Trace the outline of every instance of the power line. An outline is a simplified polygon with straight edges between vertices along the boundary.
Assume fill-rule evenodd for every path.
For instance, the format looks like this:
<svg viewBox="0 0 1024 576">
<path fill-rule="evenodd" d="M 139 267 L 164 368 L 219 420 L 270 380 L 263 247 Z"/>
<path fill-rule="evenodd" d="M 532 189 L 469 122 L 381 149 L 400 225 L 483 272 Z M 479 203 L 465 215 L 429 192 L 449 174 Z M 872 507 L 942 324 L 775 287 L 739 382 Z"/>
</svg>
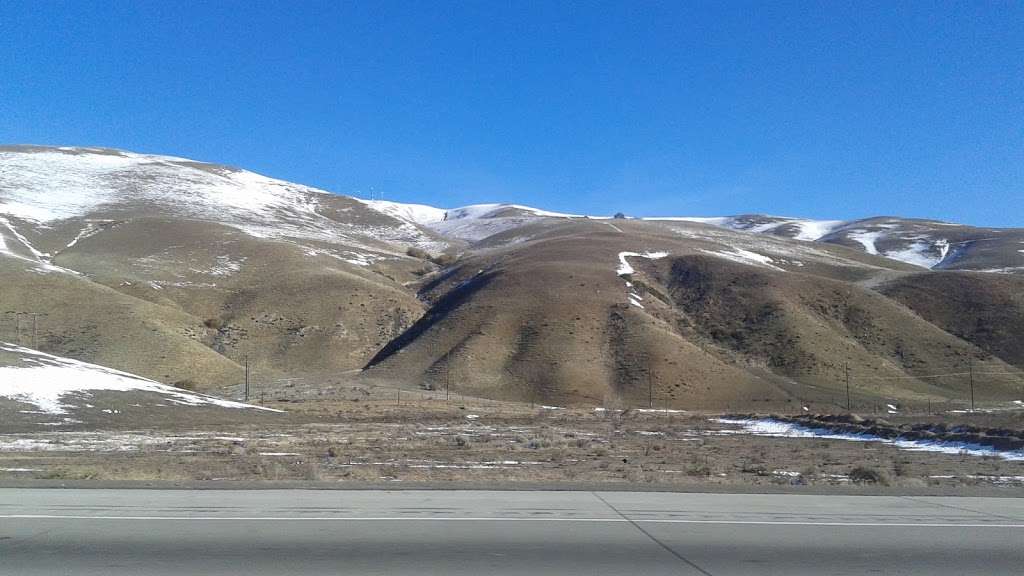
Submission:
<svg viewBox="0 0 1024 576">
<path fill-rule="evenodd" d="M 917 379 L 938 378 L 952 376 L 990 375 L 1009 375 L 1024 376 L 1024 371 L 1020 372 L 976 372 L 968 371 L 966 372 L 956 372 L 942 373 L 927 375 L 913 375 L 890 377 L 866 376 L 857 376 L 857 380 L 892 380 Z"/>
</svg>

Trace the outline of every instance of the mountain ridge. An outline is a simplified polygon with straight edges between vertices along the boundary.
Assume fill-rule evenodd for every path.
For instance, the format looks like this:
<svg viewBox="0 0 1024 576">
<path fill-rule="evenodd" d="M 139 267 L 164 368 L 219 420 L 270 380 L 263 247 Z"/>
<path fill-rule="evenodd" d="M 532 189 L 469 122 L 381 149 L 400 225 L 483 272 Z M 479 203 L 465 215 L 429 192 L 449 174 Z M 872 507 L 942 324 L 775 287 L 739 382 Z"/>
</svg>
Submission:
<svg viewBox="0 0 1024 576">
<path fill-rule="evenodd" d="M 511 203 L 479 204 L 450 209 L 344 196 L 234 168 L 186 159 L 96 148 L 0 147 L 0 310 L 0 339 L 25 346 L 29 314 L 40 328 L 32 337 L 45 352 L 130 372 L 151 379 L 215 392 L 237 390 L 246 363 L 265 387 L 284 377 L 305 377 L 311 385 L 338 385 L 341 373 L 361 369 L 361 377 L 409 387 L 439 387 L 455 379 L 461 391 L 487 397 L 574 404 L 639 403 L 656 392 L 675 406 L 736 406 L 803 401 L 841 384 L 836 368 L 846 361 L 858 378 L 904 378 L 897 395 L 907 400 L 961 395 L 960 384 L 918 379 L 921 370 L 968 359 L 1012 375 L 991 383 L 992 394 L 1011 394 L 1024 376 L 1014 376 L 1020 352 L 1010 336 L 1024 321 L 1016 293 L 1024 291 L 1024 229 L 978 228 L 924 219 L 877 217 L 848 221 L 767 216 L 620 218 L 559 213 Z M 947 293 L 917 298 L 933 278 L 941 279 Z M 854 393 L 869 398 L 882 393 L 863 382 Z M 986 306 L 965 306 L 972 293 L 985 294 Z"/>
</svg>

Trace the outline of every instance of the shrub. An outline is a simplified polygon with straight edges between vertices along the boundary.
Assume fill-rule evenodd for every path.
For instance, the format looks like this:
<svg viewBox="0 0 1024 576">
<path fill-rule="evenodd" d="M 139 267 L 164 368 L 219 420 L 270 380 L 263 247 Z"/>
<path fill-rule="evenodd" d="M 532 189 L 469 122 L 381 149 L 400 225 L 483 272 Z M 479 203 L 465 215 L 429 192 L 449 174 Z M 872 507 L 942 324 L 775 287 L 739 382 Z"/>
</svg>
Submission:
<svg viewBox="0 0 1024 576">
<path fill-rule="evenodd" d="M 430 258 L 429 254 L 424 250 L 415 246 L 411 246 L 406 249 L 406 254 L 411 257 L 425 260 Z"/>
<path fill-rule="evenodd" d="M 433 263 L 439 266 L 447 266 L 455 262 L 456 258 L 453 254 L 441 254 L 430 259 Z"/>
<path fill-rule="evenodd" d="M 203 321 L 203 325 L 208 328 L 218 330 L 223 327 L 224 323 L 221 319 L 217 318 L 209 318 Z"/>
<path fill-rule="evenodd" d="M 852 469 L 849 475 L 851 481 L 857 483 L 862 483 L 888 485 L 889 481 L 884 472 L 863 466 L 859 466 Z"/>
</svg>

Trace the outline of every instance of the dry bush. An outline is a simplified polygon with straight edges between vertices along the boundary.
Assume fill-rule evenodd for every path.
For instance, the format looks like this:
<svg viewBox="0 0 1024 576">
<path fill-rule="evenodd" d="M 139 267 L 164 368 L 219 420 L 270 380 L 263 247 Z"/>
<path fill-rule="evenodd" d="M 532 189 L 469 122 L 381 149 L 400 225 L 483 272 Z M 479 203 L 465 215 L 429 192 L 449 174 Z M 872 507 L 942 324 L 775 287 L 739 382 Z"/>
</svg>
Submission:
<svg viewBox="0 0 1024 576">
<path fill-rule="evenodd" d="M 303 476 L 306 481 L 318 481 L 322 480 L 322 471 L 320 465 L 314 461 L 310 461 L 305 463 L 303 471 Z"/>
<path fill-rule="evenodd" d="M 857 466 L 850 471 L 849 476 L 851 482 L 863 484 L 872 484 L 889 485 L 889 476 L 882 471 L 872 468 L 864 466 Z"/>
<path fill-rule="evenodd" d="M 424 250 L 420 248 L 414 246 L 410 246 L 406 251 L 406 255 L 411 257 L 425 260 L 430 258 L 430 255 Z"/>
<path fill-rule="evenodd" d="M 909 472 L 909 468 L 907 465 L 911 462 L 908 460 L 896 460 L 893 465 L 893 472 L 895 476 L 900 477 L 906 476 Z"/>
<path fill-rule="evenodd" d="M 433 263 L 439 266 L 447 266 L 455 262 L 457 258 L 451 254 L 442 254 L 429 258 Z"/>
<path fill-rule="evenodd" d="M 711 472 L 709 467 L 702 462 L 701 463 L 695 464 L 691 466 L 687 469 L 687 474 L 691 476 L 710 476 Z"/>
</svg>

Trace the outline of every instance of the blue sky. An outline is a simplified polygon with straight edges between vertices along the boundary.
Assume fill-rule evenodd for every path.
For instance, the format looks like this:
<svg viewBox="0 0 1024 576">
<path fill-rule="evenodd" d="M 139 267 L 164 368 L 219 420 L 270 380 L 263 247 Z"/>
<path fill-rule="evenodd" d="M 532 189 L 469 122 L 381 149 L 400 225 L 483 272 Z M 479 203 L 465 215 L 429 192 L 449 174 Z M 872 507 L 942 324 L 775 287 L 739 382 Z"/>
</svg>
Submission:
<svg viewBox="0 0 1024 576">
<path fill-rule="evenodd" d="M 572 212 L 608 214 L 621 210 L 636 215 L 715 215 L 751 212 L 842 218 L 884 214 L 940 218 L 978 224 L 1024 226 L 1024 3 L 1016 2 L 585 2 L 353 3 L 331 2 L 29 1 L 0 1 L 0 142 L 106 146 L 227 163 L 337 192 L 446 206 L 501 200 Z"/>
</svg>

